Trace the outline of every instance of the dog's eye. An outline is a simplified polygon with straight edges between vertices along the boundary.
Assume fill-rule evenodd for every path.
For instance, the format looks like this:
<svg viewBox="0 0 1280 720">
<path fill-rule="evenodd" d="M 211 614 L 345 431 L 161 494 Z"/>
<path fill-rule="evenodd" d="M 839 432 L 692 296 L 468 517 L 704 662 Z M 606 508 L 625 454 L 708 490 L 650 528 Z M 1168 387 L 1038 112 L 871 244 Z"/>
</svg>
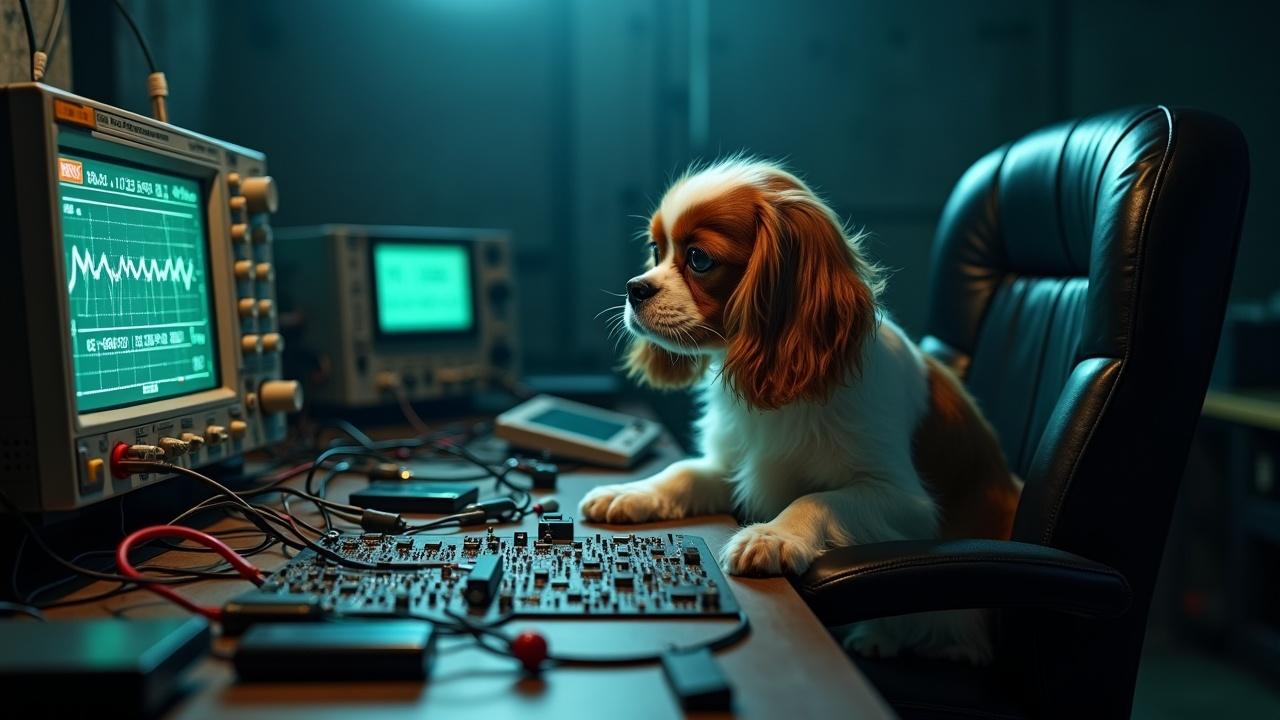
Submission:
<svg viewBox="0 0 1280 720">
<path fill-rule="evenodd" d="M 656 266 L 660 264 L 660 261 L 657 244 L 650 241 L 647 246 L 650 252 L 654 265 Z"/>
<path fill-rule="evenodd" d="M 689 247 L 686 251 L 686 265 L 696 273 L 703 273 L 709 271 L 715 264 L 714 260 L 703 250 L 697 247 Z"/>
</svg>

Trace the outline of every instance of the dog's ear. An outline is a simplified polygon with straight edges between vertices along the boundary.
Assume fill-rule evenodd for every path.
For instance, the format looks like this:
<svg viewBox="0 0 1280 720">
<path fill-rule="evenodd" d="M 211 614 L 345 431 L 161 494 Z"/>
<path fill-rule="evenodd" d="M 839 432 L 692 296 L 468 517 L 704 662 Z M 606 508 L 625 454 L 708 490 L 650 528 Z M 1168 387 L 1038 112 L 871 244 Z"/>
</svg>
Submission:
<svg viewBox="0 0 1280 720">
<path fill-rule="evenodd" d="M 647 340 L 635 337 L 631 343 L 624 366 L 628 376 L 642 383 L 658 389 L 679 389 L 691 386 L 702 376 L 708 365 L 708 358 L 701 356 L 689 356 L 673 353 Z"/>
<path fill-rule="evenodd" d="M 834 213 L 796 178 L 781 172 L 764 194 L 758 214 L 755 242 L 745 275 L 726 306 L 726 335 L 729 339 L 723 372 L 730 387 L 753 409 L 775 409 L 796 400 L 825 401 L 836 386 L 861 369 L 863 344 L 876 327 L 876 271 L 859 256 L 855 239 L 849 240 Z"/>
</svg>

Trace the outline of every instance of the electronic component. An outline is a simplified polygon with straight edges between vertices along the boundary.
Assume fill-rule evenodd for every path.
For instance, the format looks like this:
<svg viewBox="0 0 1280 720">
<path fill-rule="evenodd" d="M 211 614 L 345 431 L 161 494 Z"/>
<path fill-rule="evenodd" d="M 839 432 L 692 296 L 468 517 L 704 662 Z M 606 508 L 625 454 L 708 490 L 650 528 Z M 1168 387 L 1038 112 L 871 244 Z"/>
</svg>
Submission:
<svg viewBox="0 0 1280 720">
<path fill-rule="evenodd" d="M 554 455 L 612 467 L 629 468 L 662 434 L 660 425 L 651 421 L 547 395 L 540 395 L 500 415 L 495 422 L 494 434 L 519 447 L 550 452 Z"/>
<path fill-rule="evenodd" d="M 268 593 L 255 589 L 233 599 L 223 606 L 221 620 L 224 633 L 232 636 L 242 634 L 249 626 L 260 623 L 313 622 L 322 619 L 324 615 L 317 595 L 297 593 Z"/>
<path fill-rule="evenodd" d="M 478 499 L 478 488 L 474 486 L 462 486 L 451 483 L 438 483 L 423 481 L 377 481 L 362 489 L 351 493 L 349 500 L 350 504 L 362 507 L 391 512 L 403 512 L 437 514 L 449 514 L 457 512 Z"/>
<path fill-rule="evenodd" d="M 283 229 L 276 233 L 280 270 L 282 311 L 299 313 L 302 321 L 296 342 L 302 353 L 291 357 L 310 362 L 308 394 L 313 402 L 339 407 L 373 406 L 394 402 L 393 389 L 412 401 L 467 396 L 478 390 L 514 384 L 518 375 L 518 344 L 509 237 L 505 231 L 447 228 L 328 225 L 316 227 Z"/>
<path fill-rule="evenodd" d="M 0 694 L 10 708 L 39 708 L 37 715 L 51 717 L 91 717 L 107 708 L 118 717 L 146 717 L 160 710 L 182 687 L 183 672 L 210 651 L 211 633 L 207 621 L 199 617 L 126 620 L 115 619 L 61 620 L 39 623 L 22 620 L 0 620 Z"/>
<path fill-rule="evenodd" d="M 329 550 L 377 568 L 367 570 L 342 566 L 307 549 L 269 577 L 257 594 L 314 595 L 328 614 L 370 617 L 419 617 L 446 621 L 446 610 L 488 621 L 511 614 L 517 617 L 736 617 L 739 607 L 723 575 L 714 563 L 687 564 L 685 548 L 693 547 L 710 557 L 703 539 L 677 533 L 579 536 L 563 543 L 529 542 L 528 533 L 519 533 L 523 541 L 489 532 L 441 537 L 373 534 L 331 536 L 322 541 Z M 468 593 L 474 589 L 467 575 L 481 568 L 477 581 L 497 602 L 469 603 Z"/>
<path fill-rule="evenodd" d="M 543 542 L 556 543 L 572 542 L 574 529 L 572 518 L 567 518 L 560 513 L 544 513 L 538 520 L 538 539 Z"/>
<path fill-rule="evenodd" d="M 147 457 L 194 468 L 224 462 L 284 438 L 284 413 L 300 408 L 298 384 L 282 380 L 281 339 L 273 310 L 275 293 L 269 219 L 277 200 L 264 155 L 39 84 L 23 83 L 0 87 L 0 229 L 15 242 L 15 261 L 0 264 L 0 285 L 12 337 L 25 339 L 21 348 L 0 358 L 0 369 L 10 390 L 0 428 L 7 461 L 0 466 L 0 484 L 27 511 L 71 510 L 164 478 L 158 474 L 132 475 L 111 464 L 113 448 L 126 444 L 135 458 Z"/>
<path fill-rule="evenodd" d="M 475 562 L 467 576 L 465 595 L 466 601 L 473 607 L 483 608 L 489 605 L 493 598 L 502 579 L 503 573 L 503 560 L 501 556 L 496 554 L 485 554 L 477 557 Z"/>
<path fill-rule="evenodd" d="M 404 619 L 371 621 L 346 619 L 309 625 L 267 623 L 253 626 L 241 638 L 234 654 L 234 664 L 238 678 L 248 681 L 349 681 L 356 680 L 389 681 L 397 680 L 420 681 L 426 679 L 434 649 L 435 633 L 431 622 Z"/>
<path fill-rule="evenodd" d="M 668 683 L 685 711 L 716 711 L 727 712 L 732 710 L 732 689 L 710 650 L 705 647 L 691 650 L 673 650 L 661 654 L 662 668 Z"/>
</svg>

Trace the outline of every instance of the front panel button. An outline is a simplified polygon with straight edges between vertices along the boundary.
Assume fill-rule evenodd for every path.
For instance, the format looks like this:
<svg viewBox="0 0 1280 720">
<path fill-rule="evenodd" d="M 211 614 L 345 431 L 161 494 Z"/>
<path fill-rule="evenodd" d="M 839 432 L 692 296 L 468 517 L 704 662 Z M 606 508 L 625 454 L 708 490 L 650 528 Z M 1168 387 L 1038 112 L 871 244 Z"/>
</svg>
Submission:
<svg viewBox="0 0 1280 720">
<path fill-rule="evenodd" d="M 259 354 L 262 350 L 262 346 L 261 337 L 256 334 L 247 334 L 241 337 L 242 352 L 247 355 Z"/>
<path fill-rule="evenodd" d="M 242 298 L 238 300 L 238 309 L 239 315 L 243 318 L 252 318 L 257 317 L 259 310 L 258 302 L 253 298 Z"/>
<path fill-rule="evenodd" d="M 284 347 L 284 340 L 280 333 L 271 332 L 261 335 L 262 350 L 267 353 L 278 352 L 282 351 Z"/>
<path fill-rule="evenodd" d="M 273 269 L 271 264 L 267 262 L 259 262 L 254 269 L 254 273 L 257 280 L 261 282 L 270 282 L 273 277 Z"/>
<path fill-rule="evenodd" d="M 237 244 L 243 244 L 248 242 L 250 238 L 250 233 L 248 225 L 243 223 L 236 223 L 231 226 L 230 235 L 233 242 Z"/>
<path fill-rule="evenodd" d="M 235 439 L 241 439 L 247 434 L 248 428 L 248 424 L 242 420 L 233 420 L 228 423 L 228 428 L 230 436 Z"/>
<path fill-rule="evenodd" d="M 233 266 L 235 277 L 239 280 L 250 280 L 254 271 L 254 263 L 250 260 L 237 260 Z"/>
</svg>

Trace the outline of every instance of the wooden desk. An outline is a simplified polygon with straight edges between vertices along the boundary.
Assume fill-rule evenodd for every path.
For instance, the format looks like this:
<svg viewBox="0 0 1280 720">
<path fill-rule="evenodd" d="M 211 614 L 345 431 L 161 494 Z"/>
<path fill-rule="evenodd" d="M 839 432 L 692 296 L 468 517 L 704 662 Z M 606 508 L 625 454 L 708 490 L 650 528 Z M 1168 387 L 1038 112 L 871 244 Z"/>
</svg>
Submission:
<svg viewBox="0 0 1280 720">
<path fill-rule="evenodd" d="M 484 653 L 462 637 L 441 639 L 430 678 L 426 683 L 236 684 L 227 662 L 209 659 L 196 670 L 197 689 L 171 712 L 174 717 L 296 718 L 314 720 L 327 717 L 374 718 L 550 718 L 607 717 L 611 720 L 678 717 L 682 714 L 657 666 L 610 669 L 565 668 L 548 670 L 540 679 L 525 678 L 512 660 Z M 803 603 L 785 579 L 731 579 L 732 590 L 751 620 L 750 637 L 717 656 L 735 689 L 735 716 L 744 718 L 827 717 L 888 718 L 894 714 Z M 536 628 L 547 636 L 553 652 L 638 652 L 720 635 L 733 624 L 728 621 L 520 621 L 509 623 L 508 631 Z M 50 611 L 50 617 L 80 617 L 110 614 L 131 617 L 180 614 L 181 610 L 142 590 L 98 604 Z M 717 552 L 737 526 L 728 515 L 626 528 L 642 532 L 671 528 L 703 536 L 712 550 Z M 572 473 L 561 477 L 556 496 L 571 516 L 579 499 L 595 484 L 624 480 L 627 476 Z M 180 591 L 207 603 L 220 603 L 251 588 L 247 583 L 206 582 L 180 587 Z M 330 497 L 341 498 L 364 483 L 356 478 L 338 478 L 331 486 Z M 208 557 L 169 553 L 155 562 L 173 565 L 208 562 Z M 284 563 L 283 555 L 264 553 L 253 560 L 269 570 Z M 521 525 L 498 528 L 505 535 L 520 529 L 534 531 L 537 519 L 529 517 Z M 108 589 L 110 584 L 95 584 L 77 593 L 83 595 Z M 579 535 L 588 527 L 619 531 L 622 526 L 577 526 Z M 658 469 L 660 460 L 634 474 L 638 477 Z"/>
</svg>

